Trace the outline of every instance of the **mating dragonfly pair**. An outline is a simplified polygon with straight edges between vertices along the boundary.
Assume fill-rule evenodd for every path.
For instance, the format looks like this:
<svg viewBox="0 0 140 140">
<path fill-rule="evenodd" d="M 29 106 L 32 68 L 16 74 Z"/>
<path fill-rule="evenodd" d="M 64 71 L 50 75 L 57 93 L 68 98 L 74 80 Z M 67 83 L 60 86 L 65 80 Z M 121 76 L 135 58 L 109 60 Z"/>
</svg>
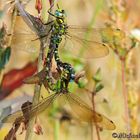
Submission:
<svg viewBox="0 0 140 140">
<path fill-rule="evenodd" d="M 74 55 L 79 55 L 83 57 L 84 58 L 94 58 L 106 56 L 109 52 L 108 45 L 101 42 L 108 40 L 111 41 L 111 39 L 109 40 L 107 35 L 110 35 L 115 34 L 114 29 L 109 28 L 95 29 L 89 29 L 84 27 L 68 26 L 65 21 L 65 11 L 59 8 L 56 10 L 54 14 L 52 14 L 49 10 L 49 14 L 54 17 L 54 20 L 46 24 L 44 24 L 40 22 L 39 26 L 35 26 L 34 21 L 35 23 L 35 18 L 25 11 L 24 9 L 18 0 L 16 0 L 16 4 L 18 11 L 19 9 L 20 14 L 28 25 L 29 25 L 34 32 L 35 32 L 33 36 L 37 36 L 35 38 L 30 40 L 29 42 L 31 43 L 40 40 L 40 42 L 46 41 L 47 39 L 45 38 L 49 38 L 50 43 L 49 44 L 49 48 L 46 61 L 46 78 L 50 84 L 50 64 L 52 60 L 53 55 L 54 56 L 57 64 L 57 67 L 62 67 L 62 68 L 67 70 L 68 72 L 69 79 L 62 78 L 60 81 L 61 87 L 60 85 L 60 90 L 55 93 L 44 99 L 36 105 L 31 107 L 30 113 L 29 114 L 30 118 L 46 109 L 52 104 L 55 99 L 61 96 L 62 97 L 69 102 L 69 103 L 71 107 L 76 113 L 78 118 L 83 121 L 97 123 L 97 125 L 101 127 L 106 129 L 111 130 L 115 129 L 115 125 L 111 120 L 100 114 L 96 112 L 77 96 L 73 94 L 68 91 L 67 86 L 70 80 L 73 80 L 75 73 L 73 69 L 70 64 L 60 61 L 58 53 L 58 49 L 64 40 L 65 44 L 68 48 L 68 52 L 72 51 Z M 23 121 L 25 120 L 24 116 L 22 112 L 23 111 L 19 111 L 15 113 L 6 117 L 3 121 L 4 122 L 11 122 L 17 118 L 20 118 L 22 122 Z M 116 32 L 118 32 L 122 34 L 121 30 Z M 28 42 L 29 41 L 26 41 L 26 46 Z M 107 38 L 102 38 L 103 36 Z M 66 44 L 68 43 L 66 42 L 72 42 L 70 43 Z M 46 31 L 45 29 L 47 29 L 47 33 Z M 86 37 L 85 35 L 86 32 Z"/>
</svg>

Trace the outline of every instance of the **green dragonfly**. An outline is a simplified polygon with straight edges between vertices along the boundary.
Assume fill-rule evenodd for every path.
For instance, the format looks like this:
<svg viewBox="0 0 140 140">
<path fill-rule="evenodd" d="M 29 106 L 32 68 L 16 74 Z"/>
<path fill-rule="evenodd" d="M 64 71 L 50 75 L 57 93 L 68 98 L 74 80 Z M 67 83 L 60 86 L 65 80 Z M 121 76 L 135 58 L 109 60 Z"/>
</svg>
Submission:
<svg viewBox="0 0 140 140">
<path fill-rule="evenodd" d="M 115 124 L 109 119 L 103 115 L 98 113 L 93 109 L 90 107 L 82 100 L 76 95 L 69 92 L 68 88 L 69 80 L 66 78 L 70 77 L 68 75 L 64 77 L 62 76 L 59 83 L 55 86 L 57 86 L 57 90 L 56 93 L 51 95 L 46 98 L 42 99 L 38 104 L 33 106 L 31 103 L 30 105 L 23 107 L 22 105 L 22 110 L 20 111 L 15 112 L 15 113 L 8 116 L 1 121 L 4 123 L 16 122 L 14 121 L 18 119 L 18 123 L 25 122 L 27 123 L 32 117 L 36 116 L 43 111 L 48 109 L 55 100 L 61 97 L 61 101 L 62 99 L 65 104 L 66 102 L 67 101 L 70 106 L 72 111 L 71 110 L 72 114 L 74 112 L 73 118 L 75 118 L 81 121 L 82 122 L 94 123 L 98 124 L 99 127 L 110 130 L 114 130 L 115 128 Z"/>
<path fill-rule="evenodd" d="M 66 40 L 63 42 L 65 42 L 69 41 L 73 43 L 68 45 L 70 45 L 68 50 L 73 50 L 74 54 L 78 53 L 79 55 L 79 50 L 83 47 L 84 47 L 84 51 L 82 51 L 82 56 L 85 58 L 90 58 L 101 57 L 107 55 L 109 51 L 107 45 L 105 44 L 100 40 L 101 34 L 109 32 L 113 30 L 99 29 L 90 29 L 82 27 L 80 27 L 68 26 L 65 22 L 61 22 L 62 18 L 64 19 L 65 11 L 60 9 L 56 10 L 55 15 L 49 12 L 49 14 L 50 14 L 56 18 L 57 19 L 46 24 L 39 22 L 39 24 L 32 24 L 35 22 L 35 18 L 29 14 L 22 8 L 21 4 L 17 1 L 17 5 L 19 12 L 20 10 L 21 15 L 35 33 L 34 34 L 34 38 L 32 38 L 32 39 L 25 35 L 27 39 L 25 43 L 26 45 L 29 38 L 29 42 L 34 42 L 39 40 L 42 41 L 46 40 L 46 38 L 50 38 L 50 44 L 54 44 L 52 46 L 61 44 L 63 41 L 61 40 Z M 77 96 L 71 93 L 67 89 L 60 88 L 60 91 L 56 93 L 51 95 L 47 98 L 38 103 L 36 106 L 32 106 L 32 108 L 29 114 L 30 118 L 41 112 L 46 109 L 51 105 L 56 98 L 60 97 L 60 96 L 64 98 L 64 102 L 66 99 L 69 103 L 71 107 L 76 113 L 78 118 L 82 121 L 88 122 L 92 122 L 96 123 L 103 128 L 105 128 L 111 130 L 115 129 L 115 127 L 114 123 L 103 115 L 100 114 L 91 108 Z M 25 120 L 25 114 L 23 115 L 22 111 L 19 111 L 7 117 L 2 121 L 5 122 L 11 122 L 13 119 L 20 118 L 21 122 Z M 84 39 L 85 33 L 85 31 L 88 35 L 88 39 Z M 59 33 L 56 35 L 61 35 L 59 36 L 61 37 L 55 36 L 57 31 Z M 46 33 L 45 27 L 49 31 Z M 78 44 L 74 46 L 71 44 L 73 44 Z M 75 35 L 78 33 L 80 35 Z M 38 27 L 40 27 L 39 29 L 38 31 Z M 31 37 L 33 37 L 31 33 Z M 96 36 L 99 35 L 100 33 L 100 36 Z M 70 71 L 69 74 L 71 74 Z M 62 27 L 59 26 L 61 25 Z M 65 38 L 60 38 L 63 37 Z"/>
<path fill-rule="evenodd" d="M 96 124 L 103 129 L 114 130 L 116 126 L 115 125 L 112 121 L 103 115 L 99 113 L 98 113 L 82 100 L 76 95 L 70 92 L 69 91 L 68 89 L 70 81 L 69 80 L 70 77 L 68 76 L 72 73 L 66 71 L 66 73 L 64 70 L 63 76 L 62 74 L 56 85 L 56 89 L 57 89 L 55 93 L 51 95 L 46 98 L 42 99 L 38 104 L 33 106 L 31 103 L 30 105 L 23 107 L 22 105 L 22 110 L 20 111 L 18 111 L 8 116 L 2 120 L 2 123 L 12 123 L 14 122 L 19 124 L 23 122 L 27 123 L 32 117 L 36 116 L 43 111 L 48 109 L 53 103 L 55 100 L 61 98 L 61 102 L 62 100 L 65 104 L 67 101 L 71 108 L 71 112 L 74 114 L 73 117 L 74 118 L 79 120 L 82 122 L 86 122 Z"/>
<path fill-rule="evenodd" d="M 61 50 L 65 50 L 72 54 L 76 56 L 80 56 L 82 58 L 96 58 L 106 56 L 109 52 L 108 46 L 109 48 L 109 46 L 107 42 L 105 42 L 105 37 L 109 38 L 110 43 L 112 40 L 112 36 L 117 33 L 119 37 L 123 37 L 124 33 L 121 31 L 117 29 L 105 28 L 90 28 L 77 26 L 67 25 L 66 19 L 66 15 L 64 10 L 59 8 L 56 10 L 54 14 L 49 11 L 47 12 L 55 18 L 51 21 L 45 24 L 25 11 L 21 4 L 20 4 L 19 0 L 16 0 L 16 7 L 17 7 L 19 11 L 21 16 L 32 31 L 29 33 L 24 30 L 22 32 L 22 28 L 20 23 L 17 24 L 16 29 L 17 31 L 14 36 L 13 43 L 14 44 L 20 49 L 22 49 L 30 52 L 30 50 L 35 53 L 38 49 L 34 46 L 39 43 L 39 40 L 44 40 L 51 39 L 51 35 L 59 32 L 59 38 L 54 36 L 53 41 L 54 42 L 61 45 L 59 45 L 59 49 Z"/>
<path fill-rule="evenodd" d="M 24 47 L 22 47 L 15 42 L 14 43 L 22 48 L 29 45 L 29 47 L 31 46 L 31 42 L 34 43 L 39 40 L 40 40 L 41 44 L 45 44 L 48 39 L 49 46 L 48 44 L 49 48 L 47 55 L 46 62 L 46 78 L 48 81 L 49 86 L 53 91 L 53 83 L 50 75 L 52 58 L 54 57 L 58 68 L 60 67 L 66 69 L 70 72 L 71 72 L 70 80 L 74 80 L 75 74 L 74 69 L 68 64 L 62 62 L 59 57 L 58 52 L 60 51 L 57 51 L 63 47 L 59 47 L 61 46 L 66 46 L 67 51 L 71 54 L 79 56 L 85 58 L 93 58 L 102 57 L 108 54 L 109 52 L 108 45 L 102 42 L 108 40 L 108 38 L 105 38 L 108 34 L 110 37 L 114 30 L 110 28 L 94 29 L 83 27 L 71 26 L 67 25 L 66 19 L 66 15 L 64 10 L 59 8 L 59 6 L 57 6 L 55 13 L 51 13 L 49 9 L 48 13 L 55 18 L 51 21 L 45 24 L 44 24 L 37 18 L 31 15 L 27 12 L 24 9 L 19 0 L 16 0 L 16 6 L 19 11 L 21 16 L 24 20 L 27 25 L 35 32 L 34 37 L 30 33 L 30 37 L 25 34 L 24 33 L 24 38 L 27 40 L 23 43 L 21 40 L 19 40 Z M 23 35 L 23 34 L 18 34 L 18 36 Z M 122 33 L 120 30 L 118 32 Z M 18 26 L 15 27 L 18 29 Z M 101 38 L 104 37 L 104 40 Z M 33 44 L 34 48 L 36 47 Z M 23 37 L 20 38 L 23 39 Z M 17 24 L 20 25 L 22 24 Z M 30 43 L 27 42 L 29 41 Z"/>
</svg>

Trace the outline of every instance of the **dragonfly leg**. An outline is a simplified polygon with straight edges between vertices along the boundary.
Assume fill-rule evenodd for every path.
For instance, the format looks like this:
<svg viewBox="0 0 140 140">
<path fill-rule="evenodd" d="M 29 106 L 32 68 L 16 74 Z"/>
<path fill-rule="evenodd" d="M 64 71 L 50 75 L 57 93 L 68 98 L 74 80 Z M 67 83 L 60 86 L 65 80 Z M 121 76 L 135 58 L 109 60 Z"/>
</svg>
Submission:
<svg viewBox="0 0 140 140">
<path fill-rule="evenodd" d="M 49 12 L 51 11 L 49 9 L 48 12 L 51 16 L 56 17 L 53 13 Z"/>
<path fill-rule="evenodd" d="M 54 20 L 51 21 L 46 23 L 42 23 L 45 25 L 48 25 L 54 22 Z"/>
<path fill-rule="evenodd" d="M 42 39 L 48 36 L 52 29 L 52 27 L 51 27 L 47 34 L 41 36 L 35 39 L 34 39 L 30 41 L 35 41 L 39 39 Z"/>
</svg>

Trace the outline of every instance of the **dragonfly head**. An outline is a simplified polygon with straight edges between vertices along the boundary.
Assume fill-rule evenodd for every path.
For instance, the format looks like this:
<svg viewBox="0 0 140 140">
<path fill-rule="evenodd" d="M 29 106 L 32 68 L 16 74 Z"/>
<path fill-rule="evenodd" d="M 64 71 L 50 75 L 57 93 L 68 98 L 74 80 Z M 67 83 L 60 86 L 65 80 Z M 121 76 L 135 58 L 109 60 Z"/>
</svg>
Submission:
<svg viewBox="0 0 140 140">
<path fill-rule="evenodd" d="M 66 17 L 65 10 L 59 8 L 59 10 L 58 8 L 55 12 L 55 15 L 56 17 L 64 19 Z"/>
</svg>

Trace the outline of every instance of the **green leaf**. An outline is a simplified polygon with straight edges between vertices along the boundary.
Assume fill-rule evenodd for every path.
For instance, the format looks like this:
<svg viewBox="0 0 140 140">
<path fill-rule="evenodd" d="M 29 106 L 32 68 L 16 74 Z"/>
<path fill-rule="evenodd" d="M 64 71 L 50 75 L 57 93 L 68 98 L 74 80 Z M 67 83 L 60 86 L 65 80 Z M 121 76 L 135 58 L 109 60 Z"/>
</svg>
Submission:
<svg viewBox="0 0 140 140">
<path fill-rule="evenodd" d="M 6 33 L 6 30 L 4 24 L 0 30 L 0 40 L 1 40 L 5 37 Z"/>
<path fill-rule="evenodd" d="M 12 48 L 8 47 L 1 53 L 0 58 L 0 70 L 4 68 L 4 66 L 8 63 L 11 53 L 11 49 Z"/>
<path fill-rule="evenodd" d="M 135 38 L 131 38 L 132 43 L 131 47 L 133 48 L 138 46 L 138 42 Z"/>
<path fill-rule="evenodd" d="M 101 69 L 99 67 L 98 69 L 93 77 L 93 80 L 97 83 L 98 83 L 102 80 L 101 73 Z"/>
<path fill-rule="evenodd" d="M 100 83 L 98 83 L 97 85 L 96 83 L 95 90 L 96 94 L 98 92 L 104 88 L 104 85 Z"/>
<path fill-rule="evenodd" d="M 86 85 L 86 83 L 82 81 L 79 81 L 78 84 L 79 89 L 80 88 L 84 88 Z"/>
<path fill-rule="evenodd" d="M 4 52 L 3 54 L 4 56 L 4 62 L 6 65 L 9 60 L 11 53 L 11 48 L 9 47 L 7 47 Z"/>
<path fill-rule="evenodd" d="M 56 84 L 53 86 L 55 86 L 55 90 L 58 91 L 60 90 L 61 86 L 61 81 L 59 79 Z"/>
</svg>

